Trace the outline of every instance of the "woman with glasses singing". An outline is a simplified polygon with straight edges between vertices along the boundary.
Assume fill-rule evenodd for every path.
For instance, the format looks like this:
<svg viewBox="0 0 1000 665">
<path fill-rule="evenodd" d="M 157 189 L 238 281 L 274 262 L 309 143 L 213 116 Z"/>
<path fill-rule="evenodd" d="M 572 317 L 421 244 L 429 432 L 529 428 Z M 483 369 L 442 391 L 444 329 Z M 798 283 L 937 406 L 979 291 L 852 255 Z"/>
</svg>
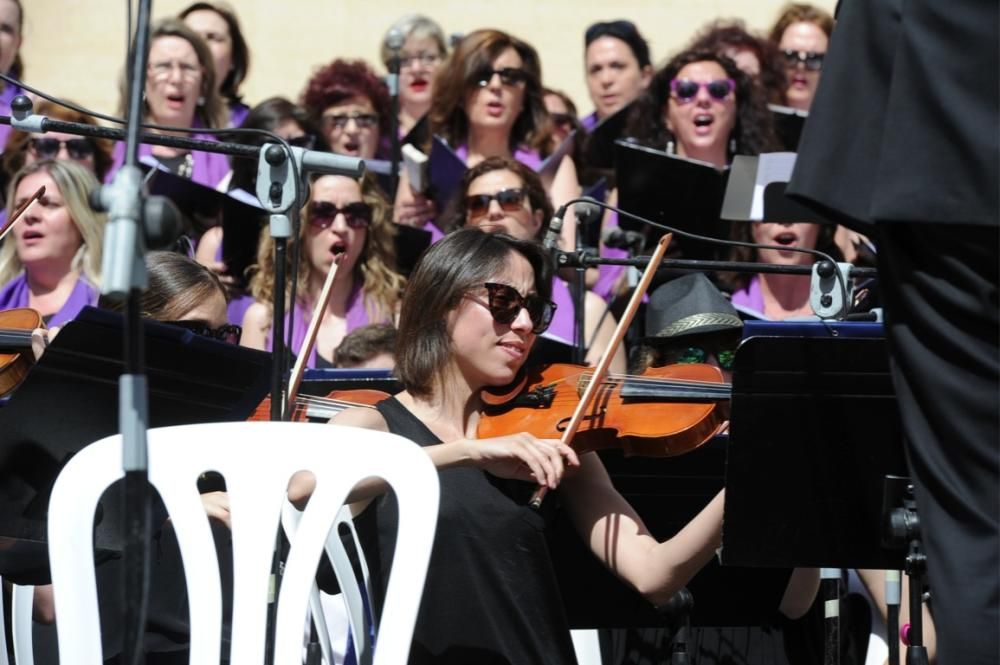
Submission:
<svg viewBox="0 0 1000 665">
<path fill-rule="evenodd" d="M 578 454 L 555 439 L 539 439 L 527 432 L 480 440 L 475 433 L 483 411 L 482 389 L 506 386 L 515 380 L 537 336 L 549 326 L 552 312 L 548 253 L 537 243 L 469 228 L 451 233 L 426 251 L 412 274 L 401 307 L 395 369 L 406 390 L 371 409 L 343 411 L 331 422 L 397 433 L 420 444 L 438 468 L 441 488 L 438 523 L 408 663 L 576 663 L 571 638 L 544 534 L 559 502 L 597 558 L 654 603 L 668 601 L 713 555 L 721 540 L 722 493 L 671 539 L 660 544 L 651 536 L 636 513 L 614 488 L 597 454 Z M 398 507 L 381 482 L 372 479 L 357 486 L 352 494 L 358 530 L 378 548 L 367 548 L 377 611 L 383 600 L 393 550 Z M 301 506 L 314 489 L 312 474 L 302 473 L 293 478 L 288 497 Z M 538 511 L 526 505 L 537 484 L 556 491 Z"/>
<path fill-rule="evenodd" d="M 351 61 L 337 59 L 317 71 L 308 82 L 300 103 L 310 114 L 333 152 L 365 159 L 372 159 L 386 154 L 383 144 L 389 135 L 390 98 L 385 84 L 363 60 Z"/>
<path fill-rule="evenodd" d="M 458 211 L 458 226 L 476 227 L 489 233 L 505 233 L 523 241 L 541 241 L 553 212 L 538 175 L 516 160 L 493 157 L 468 170 L 463 178 Z M 615 321 L 601 298 L 590 291 L 584 293 L 584 334 L 587 351 L 586 362 L 595 366 L 613 337 Z M 572 344 L 574 340 L 575 300 L 567 284 L 561 279 L 555 278 L 552 283 L 552 298 L 556 308 L 549 330 L 546 334 L 563 343 Z M 620 346 L 609 370 L 614 373 L 623 373 L 626 368 L 624 351 Z"/>
<path fill-rule="evenodd" d="M 213 59 L 209 48 L 199 36 L 178 19 L 168 18 L 158 22 L 151 28 L 142 122 L 170 127 L 225 128 L 229 123 L 226 107 L 216 88 Z M 139 148 L 140 160 L 166 169 L 180 176 L 214 188 L 230 170 L 228 160 L 225 155 L 143 144 Z M 168 130 L 149 130 L 154 132 L 206 140 L 216 140 L 212 135 Z M 125 142 L 117 142 L 114 148 L 114 165 L 112 173 L 124 163 Z M 127 108 L 126 82 L 123 76 L 120 88 L 119 114 L 125 116 Z"/>
<path fill-rule="evenodd" d="M 243 123 L 250 109 L 242 100 L 239 90 L 248 73 L 250 61 L 250 54 L 236 15 L 232 8 L 221 3 L 203 2 L 195 2 L 180 12 L 179 17 L 204 40 L 211 52 L 214 64 L 216 89 L 225 102 L 229 113 L 229 125 L 237 127 Z"/>
<path fill-rule="evenodd" d="M 97 302 L 105 218 L 89 208 L 88 196 L 99 185 L 92 172 L 74 161 L 45 159 L 26 166 L 15 175 L 9 188 L 8 211 L 12 211 L 44 185 L 45 193 L 27 209 L 11 230 L 0 251 L 0 310 L 28 307 L 39 312 L 48 326 L 59 326 L 74 318 L 84 306 Z"/>
<path fill-rule="evenodd" d="M 834 26 L 834 18 L 822 8 L 807 4 L 798 3 L 786 6 L 772 28 L 769 38 L 780 50 L 785 60 L 787 77 L 786 104 L 791 107 L 808 111 L 810 107 L 818 85 L 823 62 Z"/>
<path fill-rule="evenodd" d="M 536 170 L 550 147 L 550 121 L 543 100 L 540 60 L 535 49 L 524 41 L 498 30 L 484 29 L 468 34 L 455 48 L 452 55 L 439 71 L 435 80 L 434 97 L 428 116 L 431 133 L 445 140 L 458 156 L 471 167 L 490 157 L 515 159 Z M 395 218 L 401 223 L 423 227 L 434 212 L 427 199 L 411 189 L 404 172 L 397 192 Z M 565 157 L 547 188 L 554 204 L 559 205 L 579 194 L 576 172 L 571 159 Z"/>
<path fill-rule="evenodd" d="M 395 272 L 395 253 L 389 206 L 371 176 L 367 175 L 359 181 L 341 176 L 322 176 L 313 181 L 307 206 L 303 211 L 299 237 L 302 258 L 296 280 L 296 298 L 293 305 L 294 323 L 289 351 L 299 354 L 313 310 L 329 272 L 336 260 L 337 270 L 329 302 L 323 312 L 315 347 L 310 352 L 308 367 L 332 367 L 333 352 L 347 333 L 356 328 L 371 323 L 392 323 L 404 279 Z M 256 301 L 247 311 L 243 320 L 243 345 L 261 349 L 271 349 L 271 330 L 274 275 L 273 241 L 266 226 L 262 231 L 258 252 L 258 263 L 250 284 L 251 293 Z M 293 278 L 289 259 L 289 284 Z M 291 246 L 287 254 L 291 257 L 295 250 Z M 286 313 L 286 332 L 290 318 Z"/>
<path fill-rule="evenodd" d="M 399 99 L 399 133 L 402 138 L 424 117 L 430 108 L 432 99 L 432 87 L 437 70 L 447 56 L 447 43 L 442 27 L 426 16 L 412 14 L 401 17 L 387 31 L 382 41 L 381 58 L 387 70 L 395 54 L 388 44 L 390 33 L 395 30 L 405 38 L 399 53 L 400 60 Z"/>
</svg>

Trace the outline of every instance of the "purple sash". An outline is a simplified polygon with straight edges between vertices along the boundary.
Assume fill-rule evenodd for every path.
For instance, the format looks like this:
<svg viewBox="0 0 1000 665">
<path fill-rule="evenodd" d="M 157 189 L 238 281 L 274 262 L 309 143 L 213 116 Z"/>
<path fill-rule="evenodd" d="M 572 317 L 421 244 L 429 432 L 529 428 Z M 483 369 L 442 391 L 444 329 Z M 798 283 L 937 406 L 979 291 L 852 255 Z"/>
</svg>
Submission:
<svg viewBox="0 0 1000 665">
<path fill-rule="evenodd" d="M 11 103 L 16 95 L 24 93 L 19 87 L 7 83 L 3 83 L 4 87 L 0 94 L 0 115 L 11 116 Z M 12 130 L 10 125 L 0 125 L 0 153 L 2 153 L 6 145 L 7 140 Z"/>
<path fill-rule="evenodd" d="M 82 275 L 77 281 L 68 298 L 59 310 L 51 316 L 47 324 L 49 327 L 60 326 L 74 318 L 86 305 L 95 305 L 99 295 L 98 290 L 85 279 Z M 30 293 L 25 273 L 23 273 L 9 282 L 0 290 L 0 310 L 28 307 Z"/>
</svg>

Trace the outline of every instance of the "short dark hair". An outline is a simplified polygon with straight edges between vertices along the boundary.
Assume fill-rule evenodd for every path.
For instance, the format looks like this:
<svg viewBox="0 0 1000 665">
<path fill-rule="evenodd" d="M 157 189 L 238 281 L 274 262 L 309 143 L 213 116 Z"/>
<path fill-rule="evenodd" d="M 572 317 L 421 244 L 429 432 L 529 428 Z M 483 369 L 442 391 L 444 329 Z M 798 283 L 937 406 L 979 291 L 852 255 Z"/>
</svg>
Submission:
<svg viewBox="0 0 1000 665">
<path fill-rule="evenodd" d="M 453 218 L 453 228 L 460 228 L 465 225 L 467 213 L 465 197 L 472 182 L 478 178 L 490 172 L 506 170 L 519 177 L 533 211 L 541 211 L 543 216 L 543 224 L 539 231 L 540 234 L 544 232 L 553 214 L 553 207 L 546 193 L 540 178 L 535 171 L 515 160 L 499 157 L 490 157 L 464 172 L 459 189 L 460 195 L 456 203 L 456 213 Z"/>
<path fill-rule="evenodd" d="M 622 41 L 628 45 L 636 58 L 640 68 L 651 66 L 651 62 L 648 43 L 641 35 L 634 23 L 627 20 L 621 19 L 607 22 L 597 22 L 588 27 L 585 33 L 585 49 L 594 41 L 602 37 L 612 37 Z"/>
<path fill-rule="evenodd" d="M 396 338 L 396 328 L 390 324 L 368 324 L 354 329 L 345 336 L 334 352 L 333 363 L 335 367 L 342 368 L 355 367 L 383 353 L 393 355 Z"/>
<path fill-rule="evenodd" d="M 551 263 L 548 253 L 535 241 L 521 241 L 505 234 L 490 234 L 475 228 L 463 228 L 449 234 L 429 248 L 420 259 L 409 279 L 400 313 L 396 346 L 396 372 L 406 390 L 416 396 L 429 396 L 434 388 L 434 381 L 444 368 L 452 352 L 451 340 L 446 320 L 449 312 L 456 308 L 467 291 L 486 282 L 504 270 L 512 253 L 519 253 L 530 263 L 535 277 L 535 288 L 540 297 L 551 298 Z"/>
<path fill-rule="evenodd" d="M 835 18 L 822 8 L 805 3 L 790 3 L 784 7 L 771 30 L 769 38 L 775 44 L 779 43 L 786 29 L 792 24 L 798 22 L 812 23 L 818 26 L 829 39 L 835 26 Z"/>
<path fill-rule="evenodd" d="M 225 77 L 220 86 L 220 93 L 231 105 L 241 103 L 242 99 L 239 93 L 239 88 L 248 74 L 250 63 L 250 55 L 248 46 L 242 33 L 238 19 L 234 11 L 225 4 L 200 1 L 192 4 L 180 12 L 178 16 L 183 19 L 193 12 L 206 10 L 214 12 L 222 18 L 227 24 L 232 42 L 232 50 L 231 54 L 232 68 L 228 73 L 216 72 L 217 77 Z"/>
<path fill-rule="evenodd" d="M 387 87 L 383 81 L 364 60 L 354 60 L 336 59 L 315 72 L 309 80 L 301 98 L 301 104 L 312 116 L 316 123 L 320 125 L 323 112 L 328 108 L 357 96 L 364 97 L 370 101 L 375 112 L 379 117 L 379 133 L 383 139 L 389 135 L 391 101 Z"/>
</svg>

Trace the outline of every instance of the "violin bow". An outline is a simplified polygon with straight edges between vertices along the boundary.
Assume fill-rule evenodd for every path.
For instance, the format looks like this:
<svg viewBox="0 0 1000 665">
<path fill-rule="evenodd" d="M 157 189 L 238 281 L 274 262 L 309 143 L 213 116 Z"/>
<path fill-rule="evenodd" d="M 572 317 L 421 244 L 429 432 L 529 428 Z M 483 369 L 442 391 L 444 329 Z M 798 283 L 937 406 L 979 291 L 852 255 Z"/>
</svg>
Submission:
<svg viewBox="0 0 1000 665">
<path fill-rule="evenodd" d="M 654 275 L 662 260 L 673 235 L 668 233 L 660 239 L 622 316 L 619 321 L 612 340 L 604 351 L 582 396 L 561 438 L 563 444 L 570 445 L 589 407 L 608 374 L 610 364 L 629 327 Z M 535 509 L 539 509 L 547 491 L 546 486 L 540 486 L 532 496 L 530 504 Z"/>
<path fill-rule="evenodd" d="M 0 242 L 20 219 L 30 206 L 42 196 L 43 196 L 46 190 L 45 186 L 40 186 L 31 197 L 22 203 L 12 214 L 7 223 L 0 232 Z"/>
<path fill-rule="evenodd" d="M 287 397 L 287 405 L 295 404 L 305 367 L 316 341 L 323 314 L 328 304 L 332 291 L 332 287 L 338 267 L 336 258 L 327 276 L 316 304 L 301 348 L 290 376 Z M 283 412 L 290 413 L 291 409 L 286 407 Z"/>
</svg>

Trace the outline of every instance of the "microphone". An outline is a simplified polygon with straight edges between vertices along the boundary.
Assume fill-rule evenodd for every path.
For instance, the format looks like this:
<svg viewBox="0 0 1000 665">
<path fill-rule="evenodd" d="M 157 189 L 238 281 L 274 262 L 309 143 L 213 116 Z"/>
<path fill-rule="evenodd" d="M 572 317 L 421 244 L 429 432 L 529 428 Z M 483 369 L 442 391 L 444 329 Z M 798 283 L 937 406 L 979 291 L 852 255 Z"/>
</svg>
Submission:
<svg viewBox="0 0 1000 665">
<path fill-rule="evenodd" d="M 604 230 L 601 235 L 601 239 L 605 246 L 612 248 L 638 251 L 644 245 L 645 239 L 642 233 L 636 231 L 626 230 L 616 227 L 612 227 Z"/>
<path fill-rule="evenodd" d="M 563 220 L 568 206 L 562 205 L 555 213 L 550 222 L 542 244 L 546 250 L 551 250 L 556 249 L 560 238 Z"/>
<path fill-rule="evenodd" d="M 359 179 L 365 172 L 364 159 L 320 151 L 302 149 L 294 146 L 292 151 L 301 151 L 302 161 L 302 167 L 304 171 L 330 175 L 342 175 Z"/>
</svg>

